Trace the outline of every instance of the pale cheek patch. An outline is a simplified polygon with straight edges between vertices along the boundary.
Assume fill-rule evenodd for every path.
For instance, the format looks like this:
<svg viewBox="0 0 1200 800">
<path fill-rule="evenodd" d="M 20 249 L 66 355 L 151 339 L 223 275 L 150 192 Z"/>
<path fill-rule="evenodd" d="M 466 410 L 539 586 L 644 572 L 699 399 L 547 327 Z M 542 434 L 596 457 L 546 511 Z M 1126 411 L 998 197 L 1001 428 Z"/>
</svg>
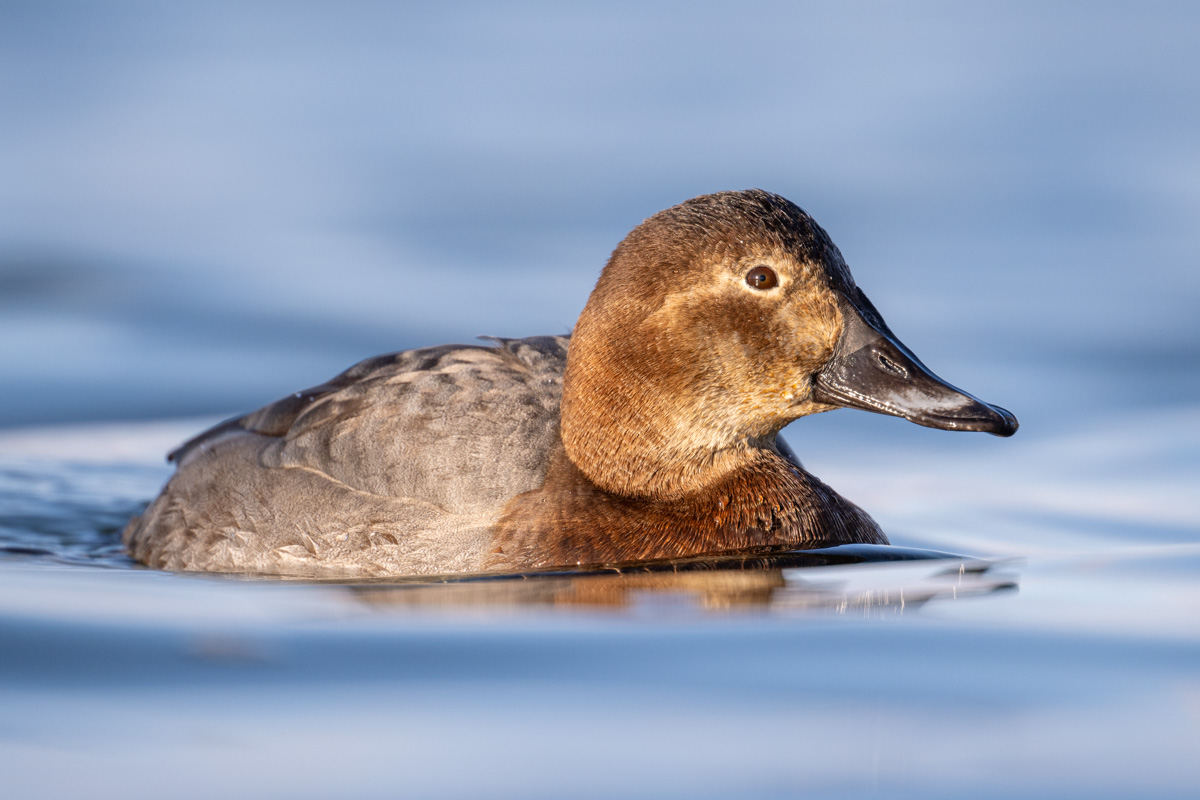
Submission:
<svg viewBox="0 0 1200 800">
<path fill-rule="evenodd" d="M 796 410 L 811 399 L 812 376 L 829 360 L 840 332 L 841 320 L 834 295 L 826 288 L 820 265 L 797 261 L 783 253 L 759 254 L 751 258 L 741 257 L 718 266 L 685 290 L 670 294 L 645 320 L 667 363 L 660 364 L 655 374 L 676 393 L 674 406 L 695 434 L 706 429 L 723 431 L 723 435 L 776 427 L 794 418 Z M 755 289 L 745 281 L 746 273 L 762 264 L 776 271 L 780 285 L 766 290 Z"/>
</svg>

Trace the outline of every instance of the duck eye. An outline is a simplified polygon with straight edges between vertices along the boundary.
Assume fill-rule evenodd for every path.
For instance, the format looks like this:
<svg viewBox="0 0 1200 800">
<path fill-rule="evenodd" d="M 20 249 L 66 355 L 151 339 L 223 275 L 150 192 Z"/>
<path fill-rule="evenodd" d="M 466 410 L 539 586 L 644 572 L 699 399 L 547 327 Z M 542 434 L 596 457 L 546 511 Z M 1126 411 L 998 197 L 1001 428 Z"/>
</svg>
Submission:
<svg viewBox="0 0 1200 800">
<path fill-rule="evenodd" d="M 755 289 L 764 290 L 771 289 L 778 285 L 778 279 L 776 273 L 770 268 L 766 266 L 760 265 L 752 269 L 748 272 L 745 279 L 748 285 Z"/>
</svg>

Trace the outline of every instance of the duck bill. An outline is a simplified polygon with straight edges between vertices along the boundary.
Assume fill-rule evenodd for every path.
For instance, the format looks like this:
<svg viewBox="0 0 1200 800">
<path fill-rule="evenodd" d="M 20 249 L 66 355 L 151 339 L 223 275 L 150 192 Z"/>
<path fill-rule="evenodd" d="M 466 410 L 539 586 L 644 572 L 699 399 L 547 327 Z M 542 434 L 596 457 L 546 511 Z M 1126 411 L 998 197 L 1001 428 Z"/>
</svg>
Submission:
<svg viewBox="0 0 1200 800">
<path fill-rule="evenodd" d="M 980 431 L 999 436 L 1011 436 L 1018 428 L 1018 421 L 1011 412 L 980 400 L 947 383 L 932 372 L 894 335 L 861 290 L 852 288 L 853 297 L 842 296 L 839 301 L 843 317 L 843 331 L 833 358 L 815 378 L 813 398 L 816 402 L 898 416 L 920 425 L 947 430 Z"/>
</svg>

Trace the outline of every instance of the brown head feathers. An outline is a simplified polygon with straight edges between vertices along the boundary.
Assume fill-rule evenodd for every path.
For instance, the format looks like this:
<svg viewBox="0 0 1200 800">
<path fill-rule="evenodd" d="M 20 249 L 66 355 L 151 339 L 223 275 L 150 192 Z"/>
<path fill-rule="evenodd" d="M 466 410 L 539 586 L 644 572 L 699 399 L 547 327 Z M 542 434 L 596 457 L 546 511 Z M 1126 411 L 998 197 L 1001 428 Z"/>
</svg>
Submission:
<svg viewBox="0 0 1200 800">
<path fill-rule="evenodd" d="M 784 198 L 759 190 L 702 196 L 650 217 L 625 238 L 610 258 L 573 333 L 563 393 L 563 442 L 572 461 L 596 484 L 619 495 L 677 498 L 722 478 L 746 464 L 752 449 L 771 448 L 777 431 L 796 418 L 828 408 L 810 402 L 812 377 L 830 359 L 843 326 L 834 287 L 852 283 L 842 257 L 825 232 L 804 212 Z M 746 274 L 763 266 L 776 275 L 776 285 L 761 290 L 747 283 Z"/>
</svg>

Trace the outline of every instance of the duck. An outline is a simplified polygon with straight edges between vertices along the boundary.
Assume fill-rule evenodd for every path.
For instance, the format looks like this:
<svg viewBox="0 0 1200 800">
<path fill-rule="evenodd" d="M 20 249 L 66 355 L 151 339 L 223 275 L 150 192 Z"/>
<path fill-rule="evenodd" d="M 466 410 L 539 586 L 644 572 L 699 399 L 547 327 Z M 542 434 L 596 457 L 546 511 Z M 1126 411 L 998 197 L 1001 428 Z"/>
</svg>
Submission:
<svg viewBox="0 0 1200 800">
<path fill-rule="evenodd" d="M 1019 425 L 1013 413 L 969 395 L 936 376 L 899 340 L 855 282 L 839 249 L 808 213 L 780 195 L 753 189 L 701 195 L 649 217 L 631 231 L 612 253 L 570 334 L 426 347 L 366 359 L 330 380 L 205 430 L 168 455 L 177 467 L 157 498 L 127 524 L 122 538 L 132 558 L 156 569 L 343 579 L 509 572 L 584 567 L 715 554 L 820 548 L 855 543 L 888 545 L 887 537 L 871 516 L 805 470 L 779 431 L 801 417 L 845 407 L 890 415 L 933 428 L 1011 436 Z"/>
</svg>

